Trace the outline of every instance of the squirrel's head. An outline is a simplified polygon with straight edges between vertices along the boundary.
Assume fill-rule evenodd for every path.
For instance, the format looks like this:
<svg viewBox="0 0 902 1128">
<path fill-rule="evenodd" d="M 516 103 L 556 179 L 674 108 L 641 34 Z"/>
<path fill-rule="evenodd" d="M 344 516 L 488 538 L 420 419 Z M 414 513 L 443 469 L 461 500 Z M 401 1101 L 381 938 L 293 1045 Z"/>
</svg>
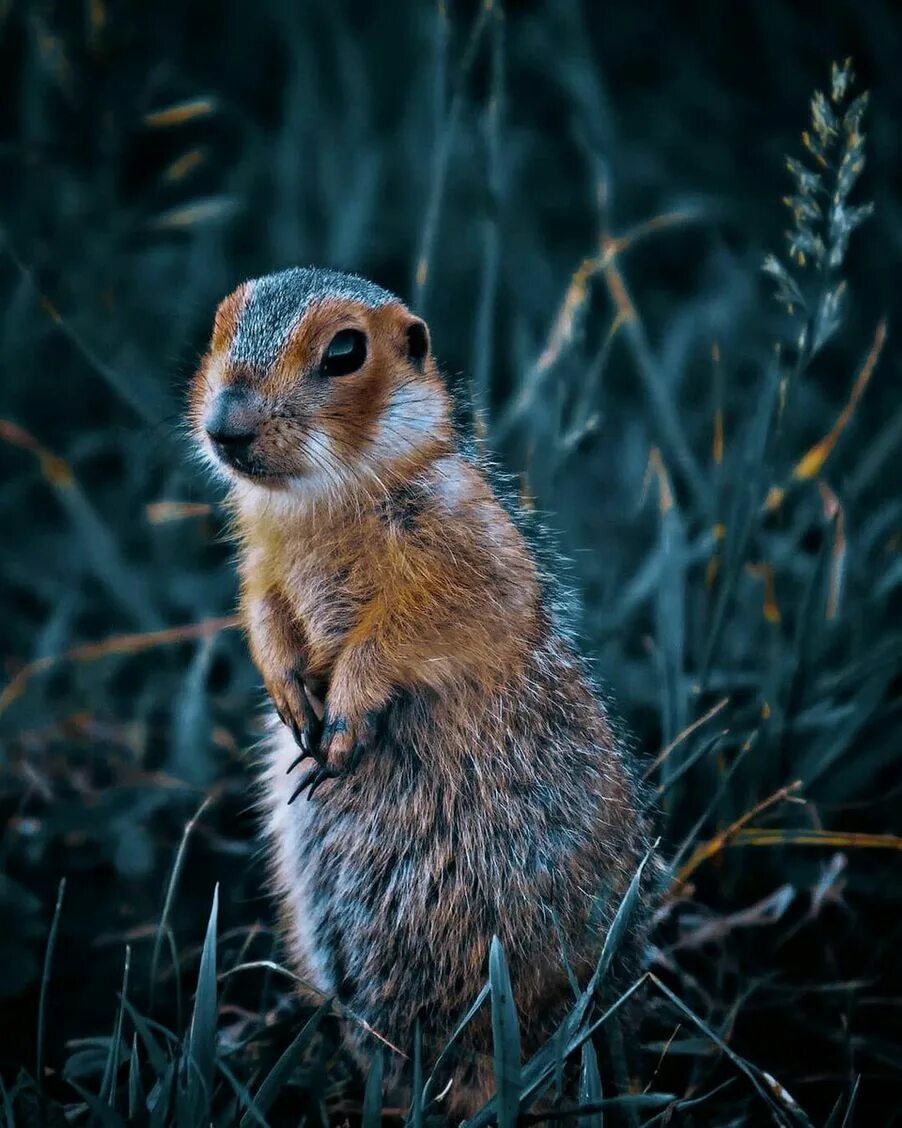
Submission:
<svg viewBox="0 0 902 1128">
<path fill-rule="evenodd" d="M 330 496 L 350 488 L 406 479 L 418 466 L 448 449 L 451 442 L 451 402 L 431 355 L 428 328 L 391 293 L 361 278 L 324 269 L 296 268 L 244 283 L 220 304 L 210 345 L 192 382 L 190 413 L 192 427 L 210 461 L 233 481 L 265 489 Z"/>
</svg>

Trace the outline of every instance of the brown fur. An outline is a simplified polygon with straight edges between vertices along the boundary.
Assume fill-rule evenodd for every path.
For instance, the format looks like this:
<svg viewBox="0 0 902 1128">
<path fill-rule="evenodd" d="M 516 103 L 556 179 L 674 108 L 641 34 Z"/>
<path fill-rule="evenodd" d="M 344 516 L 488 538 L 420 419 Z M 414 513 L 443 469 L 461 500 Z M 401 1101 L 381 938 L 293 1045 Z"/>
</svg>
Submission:
<svg viewBox="0 0 902 1128">
<path fill-rule="evenodd" d="M 489 939 L 497 933 L 509 958 L 527 1054 L 542 1044 L 565 1012 L 570 990 L 561 959 L 562 935 L 574 970 L 584 979 L 597 956 L 599 938 L 587 928 L 599 892 L 607 891 L 606 923 L 635 870 L 649 840 L 627 754 L 617 742 L 576 654 L 552 621 L 544 583 L 525 541 L 477 464 L 461 452 L 451 426 L 449 397 L 431 356 L 412 360 L 405 347 L 414 317 L 397 301 L 377 306 L 329 295 L 310 305 L 291 328 L 275 363 L 260 371 L 230 361 L 230 343 L 254 288 L 251 282 L 222 304 L 210 350 L 193 385 L 191 414 L 202 441 L 204 412 L 224 385 L 250 383 L 257 416 L 253 474 L 230 471 L 238 541 L 242 608 L 253 656 L 282 719 L 315 740 L 309 697 L 325 697 L 326 724 L 318 754 L 337 778 L 319 779 L 314 793 L 286 806 L 298 781 L 284 772 L 298 752 L 288 727 L 276 723 L 267 758 L 264 789 L 276 887 L 298 973 L 338 998 L 394 1044 L 409 1049 L 415 1017 L 421 1016 L 431 1050 L 442 1044 L 484 980 Z M 451 1091 L 451 1109 L 469 1112 L 490 1094 L 491 1074 L 482 1057 L 491 1042 L 484 1015 L 467 1043 L 477 1056 Z M 347 327 L 367 333 L 368 356 L 360 371 L 326 380 L 316 376 L 318 359 L 336 332 Z M 645 928 L 639 924 L 622 963 L 624 975 L 636 966 Z M 373 1041 L 350 1023 L 347 1039 L 363 1060 Z"/>
</svg>

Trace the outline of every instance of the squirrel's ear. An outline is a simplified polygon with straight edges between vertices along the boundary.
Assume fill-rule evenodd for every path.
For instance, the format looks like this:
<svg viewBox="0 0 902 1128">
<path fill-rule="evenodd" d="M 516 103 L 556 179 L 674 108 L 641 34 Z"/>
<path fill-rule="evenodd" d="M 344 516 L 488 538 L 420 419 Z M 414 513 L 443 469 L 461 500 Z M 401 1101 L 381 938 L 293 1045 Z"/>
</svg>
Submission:
<svg viewBox="0 0 902 1128">
<path fill-rule="evenodd" d="M 406 334 L 407 349 L 409 358 L 418 365 L 422 363 L 428 355 L 430 348 L 429 330 L 425 323 L 420 318 L 412 318 L 407 327 Z"/>
</svg>

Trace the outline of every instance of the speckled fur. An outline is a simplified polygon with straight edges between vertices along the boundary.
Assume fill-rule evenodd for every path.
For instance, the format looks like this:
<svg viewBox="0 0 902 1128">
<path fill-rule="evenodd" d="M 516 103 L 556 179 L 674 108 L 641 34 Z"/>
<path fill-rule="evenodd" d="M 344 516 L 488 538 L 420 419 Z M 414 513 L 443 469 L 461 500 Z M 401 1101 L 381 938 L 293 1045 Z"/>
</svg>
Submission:
<svg viewBox="0 0 902 1128">
<path fill-rule="evenodd" d="M 273 875 L 293 961 L 300 975 L 337 998 L 393 1043 L 409 1049 L 417 1015 L 432 1049 L 446 1038 L 484 981 L 490 938 L 497 933 L 508 954 L 527 1055 L 545 1041 L 572 998 L 560 955 L 562 940 L 582 982 L 598 956 L 599 930 L 587 927 L 601 892 L 607 894 L 600 934 L 649 845 L 630 755 L 616 738 L 584 668 L 554 611 L 553 582 L 538 570 L 534 555 L 475 457 L 466 451 L 450 423 L 451 405 L 431 355 L 413 360 L 404 352 L 410 325 L 421 325 L 394 296 L 364 281 L 307 269 L 244 285 L 220 307 L 211 348 L 194 383 L 192 415 L 199 437 L 209 400 L 232 381 L 248 382 L 261 425 L 251 475 L 229 472 L 238 538 L 243 610 L 252 651 L 281 714 L 301 720 L 303 681 L 325 695 L 328 714 L 347 723 L 323 750 L 329 761 L 345 767 L 353 739 L 366 745 L 359 765 L 288 806 L 297 779 L 286 770 L 299 752 L 289 729 L 274 718 L 265 758 L 263 789 Z M 314 375 L 321 350 L 345 323 L 366 329 L 371 349 L 363 370 L 325 384 Z M 458 1075 L 448 1102 L 453 1113 L 469 1112 L 491 1093 L 486 1015 L 468 1039 L 475 1063 Z M 642 913 L 620 958 L 621 978 L 638 969 L 645 927 Z M 359 1026 L 347 1024 L 347 1042 L 363 1062 L 373 1047 Z"/>
</svg>

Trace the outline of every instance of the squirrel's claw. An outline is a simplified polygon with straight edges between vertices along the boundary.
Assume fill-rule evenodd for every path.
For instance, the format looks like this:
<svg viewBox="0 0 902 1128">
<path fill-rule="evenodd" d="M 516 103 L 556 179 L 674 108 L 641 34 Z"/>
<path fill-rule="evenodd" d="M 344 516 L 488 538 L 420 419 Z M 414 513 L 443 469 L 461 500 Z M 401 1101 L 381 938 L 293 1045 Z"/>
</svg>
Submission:
<svg viewBox="0 0 902 1128">
<path fill-rule="evenodd" d="M 318 764 L 304 775 L 288 801 L 289 806 L 309 787 L 307 798 L 309 802 L 318 787 L 327 780 L 339 777 L 343 772 L 326 764 Z"/>
<path fill-rule="evenodd" d="M 290 804 L 307 789 L 309 800 L 324 781 L 348 776 L 355 771 L 368 748 L 374 729 L 372 718 L 368 716 L 359 722 L 342 715 L 331 716 L 326 709 L 321 719 L 316 713 L 308 700 L 306 723 L 301 733 L 292 725 L 301 752 L 287 768 L 289 773 L 307 758 L 313 757 L 318 762 L 303 777 L 289 800 Z"/>
<path fill-rule="evenodd" d="M 348 718 L 341 716 L 330 717 L 327 713 L 321 721 L 317 720 L 319 726 L 317 751 L 313 752 L 303 744 L 301 754 L 295 759 L 288 770 L 290 771 L 309 756 L 314 756 L 318 763 L 305 773 L 288 802 L 292 804 L 306 789 L 308 800 L 312 798 L 317 789 L 328 780 L 342 778 L 354 772 L 367 749 L 366 743 L 360 739 L 360 726 L 351 724 Z M 309 730 L 304 730 L 305 742 Z"/>
<path fill-rule="evenodd" d="M 305 760 L 309 758 L 315 758 L 315 754 L 307 747 L 306 738 L 302 735 L 302 741 L 300 741 L 301 752 L 289 765 L 286 770 L 286 774 L 289 774 Z"/>
<path fill-rule="evenodd" d="M 321 761 L 320 744 L 322 738 L 323 724 L 302 682 L 298 693 L 297 686 L 293 685 L 291 694 L 278 695 L 271 691 L 276 712 L 282 724 L 289 728 L 299 749 L 300 753 L 286 770 L 290 772 L 305 759 L 311 757 Z"/>
</svg>

